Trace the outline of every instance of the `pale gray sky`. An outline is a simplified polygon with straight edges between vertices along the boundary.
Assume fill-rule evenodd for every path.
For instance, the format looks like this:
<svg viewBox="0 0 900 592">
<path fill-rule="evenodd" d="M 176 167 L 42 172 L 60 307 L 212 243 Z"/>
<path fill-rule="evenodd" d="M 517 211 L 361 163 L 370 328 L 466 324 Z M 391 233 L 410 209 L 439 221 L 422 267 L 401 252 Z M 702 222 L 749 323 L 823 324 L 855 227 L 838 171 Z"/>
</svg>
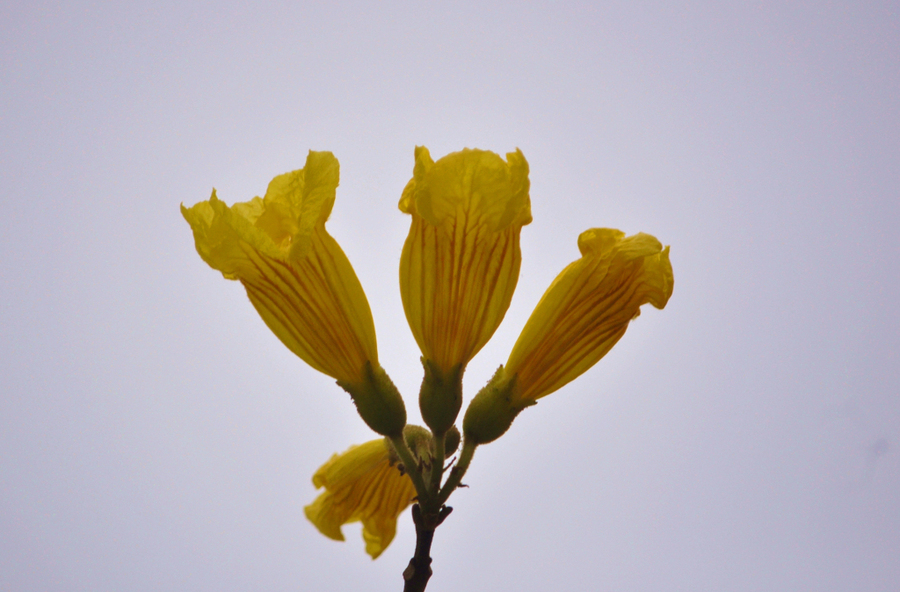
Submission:
<svg viewBox="0 0 900 592">
<path fill-rule="evenodd" d="M 228 204 L 262 194 L 272 176 L 303 166 L 308 149 L 332 150 L 341 162 L 341 183 L 329 228 L 352 260 L 373 307 L 382 363 L 402 390 L 412 417 L 422 368 L 399 301 L 397 268 L 409 221 L 395 206 L 412 171 L 414 145 L 426 145 L 435 157 L 469 146 L 504 153 L 520 147 L 531 165 L 533 223 L 522 232 L 523 261 L 518 290 L 498 335 L 468 367 L 466 386 L 470 397 L 503 361 L 540 294 L 563 266 L 577 257 L 577 233 L 598 225 L 651 233 L 671 246 L 676 288 L 666 311 L 647 308 L 613 352 L 585 376 L 520 415 L 506 437 L 478 450 L 452 516 L 436 533 L 431 591 L 894 591 L 900 588 L 900 319 L 894 300 L 900 288 L 900 51 L 900 13 L 895 2 L 605 3 L 464 2 L 459 4 L 182 2 L 7 2 L 0 14 L 0 315 L 0 588 L 7 590 L 397 590 L 415 540 L 406 514 L 393 545 L 374 563 L 364 552 L 358 526 L 345 527 L 347 543 L 326 540 L 303 518 L 302 507 L 315 497 L 310 475 L 333 453 L 372 437 L 343 391 L 288 352 L 258 318 L 242 289 L 202 263 L 177 206 L 207 199 L 213 186 Z"/>
</svg>

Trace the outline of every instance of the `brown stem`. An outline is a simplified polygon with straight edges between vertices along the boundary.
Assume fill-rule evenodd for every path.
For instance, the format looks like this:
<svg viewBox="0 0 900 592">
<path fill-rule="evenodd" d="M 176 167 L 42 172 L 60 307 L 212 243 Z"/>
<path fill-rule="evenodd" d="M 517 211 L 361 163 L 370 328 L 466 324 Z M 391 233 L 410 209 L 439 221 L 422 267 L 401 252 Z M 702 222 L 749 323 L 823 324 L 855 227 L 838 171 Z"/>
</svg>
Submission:
<svg viewBox="0 0 900 592">
<path fill-rule="evenodd" d="M 404 582 L 404 592 L 424 592 L 432 573 L 430 552 L 435 530 L 452 511 L 452 507 L 442 506 L 436 514 L 424 514 L 417 502 L 412 507 L 412 515 L 416 530 L 417 539 L 415 552 L 403 574 Z"/>
</svg>

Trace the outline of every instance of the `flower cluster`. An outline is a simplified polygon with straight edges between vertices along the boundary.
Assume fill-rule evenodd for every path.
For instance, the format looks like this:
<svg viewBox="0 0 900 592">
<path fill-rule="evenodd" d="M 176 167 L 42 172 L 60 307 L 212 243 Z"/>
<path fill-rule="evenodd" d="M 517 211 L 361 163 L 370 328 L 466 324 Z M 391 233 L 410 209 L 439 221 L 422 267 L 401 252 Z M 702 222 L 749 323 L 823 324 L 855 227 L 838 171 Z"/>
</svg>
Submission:
<svg viewBox="0 0 900 592">
<path fill-rule="evenodd" d="M 306 510 L 307 517 L 325 536 L 342 541 L 341 525 L 361 520 L 367 552 L 375 559 L 394 537 L 398 515 L 415 500 L 435 525 L 449 495 L 458 487 L 476 447 L 502 437 L 520 411 L 583 374 L 614 346 L 645 303 L 663 309 L 672 293 L 673 277 L 668 248 L 647 233 L 628 236 L 617 230 L 594 227 L 577 238 L 581 257 L 563 269 L 546 291 L 524 327 L 507 360 L 470 403 L 463 417 L 461 438 L 456 423 L 463 404 L 462 378 L 467 364 L 491 338 L 508 309 L 517 282 L 521 260 L 519 240 L 522 227 L 531 221 L 528 164 L 520 151 L 509 153 L 505 160 L 493 152 L 466 149 L 434 161 L 424 147 L 415 150 L 413 177 L 402 192 L 399 209 L 411 217 L 411 227 L 400 257 L 400 291 L 407 320 L 422 354 L 424 376 L 418 400 L 427 429 L 407 424 L 404 401 L 379 362 L 373 320 L 365 293 L 346 255 L 324 227 L 335 201 L 340 166 L 331 152 L 310 152 L 303 169 L 280 175 L 271 181 L 264 197 L 228 207 L 213 194 L 209 200 L 181 210 L 193 231 L 197 250 L 203 260 L 227 278 L 242 282 L 252 304 L 275 335 L 307 364 L 335 379 L 351 396 L 362 419 L 382 437 L 333 456 L 313 477 L 314 486 L 325 490 Z M 461 444 L 458 462 L 448 474 L 444 462 Z"/>
</svg>

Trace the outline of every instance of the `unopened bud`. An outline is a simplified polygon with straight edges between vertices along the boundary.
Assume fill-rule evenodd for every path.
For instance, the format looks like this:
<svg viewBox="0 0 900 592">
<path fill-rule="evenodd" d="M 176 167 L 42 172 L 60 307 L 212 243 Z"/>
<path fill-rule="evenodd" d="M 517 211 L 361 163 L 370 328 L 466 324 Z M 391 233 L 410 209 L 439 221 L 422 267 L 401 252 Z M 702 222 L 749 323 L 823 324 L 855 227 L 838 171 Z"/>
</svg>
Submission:
<svg viewBox="0 0 900 592">
<path fill-rule="evenodd" d="M 459 446 L 461 439 L 460 433 L 457 427 L 454 425 L 445 433 L 444 448 L 445 456 L 448 456 L 456 452 Z"/>
</svg>

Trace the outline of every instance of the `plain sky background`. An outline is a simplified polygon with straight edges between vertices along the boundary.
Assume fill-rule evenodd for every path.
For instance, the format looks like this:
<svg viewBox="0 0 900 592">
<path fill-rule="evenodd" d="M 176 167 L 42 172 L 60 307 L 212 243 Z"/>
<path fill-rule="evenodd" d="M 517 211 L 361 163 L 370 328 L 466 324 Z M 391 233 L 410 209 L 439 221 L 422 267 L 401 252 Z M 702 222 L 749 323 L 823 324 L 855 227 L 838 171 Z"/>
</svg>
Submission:
<svg viewBox="0 0 900 592">
<path fill-rule="evenodd" d="M 228 204 L 262 194 L 272 176 L 303 166 L 308 149 L 332 150 L 341 162 L 341 182 L 329 228 L 354 264 L 373 309 L 382 363 L 403 392 L 412 418 L 421 370 L 398 294 L 398 260 L 410 221 L 395 206 L 412 172 L 414 145 L 426 145 L 435 157 L 469 146 L 505 153 L 520 147 L 531 165 L 533 223 L 522 231 L 523 264 L 518 289 L 501 329 L 467 370 L 467 398 L 502 364 L 529 313 L 553 277 L 577 255 L 576 237 L 597 225 L 653 234 L 671 246 L 676 290 L 664 312 L 647 307 L 617 347 L 589 373 L 522 414 L 504 438 L 478 450 L 450 518 L 436 533 L 431 591 L 895 591 L 900 589 L 900 265 L 900 11 L 896 2 L 480 2 L 56 2 L 11 0 L 0 13 L 0 589 L 54 591 L 397 590 L 415 542 L 411 520 L 404 514 L 394 544 L 374 563 L 364 552 L 358 524 L 345 527 L 346 543 L 328 541 L 306 521 L 301 508 L 315 497 L 310 475 L 333 453 L 373 438 L 343 391 L 288 352 L 260 321 L 239 284 L 225 280 L 200 260 L 178 206 L 207 199 L 213 186 Z"/>
</svg>

